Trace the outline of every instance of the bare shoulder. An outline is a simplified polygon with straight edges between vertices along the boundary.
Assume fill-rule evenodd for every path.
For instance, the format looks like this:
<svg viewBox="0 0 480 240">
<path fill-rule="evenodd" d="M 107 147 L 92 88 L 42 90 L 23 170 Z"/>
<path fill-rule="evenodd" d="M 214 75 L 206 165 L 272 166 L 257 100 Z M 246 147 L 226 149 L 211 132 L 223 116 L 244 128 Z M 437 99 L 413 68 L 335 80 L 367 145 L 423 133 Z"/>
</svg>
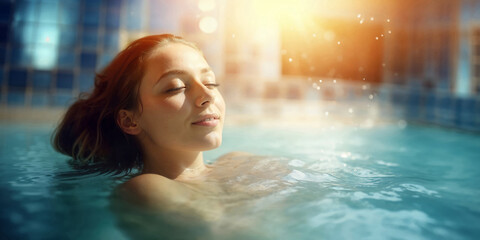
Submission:
<svg viewBox="0 0 480 240">
<path fill-rule="evenodd" d="M 218 158 L 219 160 L 224 159 L 230 159 L 238 157 L 242 157 L 253 156 L 253 154 L 247 152 L 235 151 L 233 152 L 232 152 L 225 154 Z"/>
<path fill-rule="evenodd" d="M 154 207 L 171 202 L 173 198 L 176 201 L 181 201 L 184 195 L 180 185 L 174 181 L 157 174 L 142 174 L 129 180 L 118 187 L 117 192 L 121 197 L 132 202 L 143 204 Z"/>
<path fill-rule="evenodd" d="M 193 218 L 210 221 L 215 220 L 222 216 L 223 208 L 216 202 L 207 196 L 199 194 L 199 191 L 193 191 L 183 183 L 168 179 L 160 175 L 152 174 L 143 174 L 133 178 L 119 186 L 116 191 L 117 196 L 124 200 L 149 209 L 185 214 Z"/>
</svg>

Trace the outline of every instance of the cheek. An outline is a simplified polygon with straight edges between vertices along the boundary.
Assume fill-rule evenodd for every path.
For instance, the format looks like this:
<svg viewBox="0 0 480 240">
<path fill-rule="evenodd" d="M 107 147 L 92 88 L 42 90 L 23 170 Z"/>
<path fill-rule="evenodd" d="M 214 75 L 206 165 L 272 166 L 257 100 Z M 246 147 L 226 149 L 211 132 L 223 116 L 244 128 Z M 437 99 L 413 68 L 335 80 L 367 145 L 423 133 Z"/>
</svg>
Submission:
<svg viewBox="0 0 480 240">
<path fill-rule="evenodd" d="M 216 100 L 215 103 L 215 104 L 219 110 L 223 113 L 225 113 L 226 105 L 224 100 L 221 94 L 219 92 Z"/>
<path fill-rule="evenodd" d="M 149 112 L 159 114 L 159 113 L 166 114 L 170 114 L 175 113 L 181 110 L 184 104 L 183 104 L 185 99 L 182 95 L 178 95 L 178 96 L 167 97 L 163 98 L 158 98 L 142 99 L 143 106 L 145 112 Z"/>
<path fill-rule="evenodd" d="M 169 97 L 160 99 L 161 98 L 156 98 L 146 99 L 142 102 L 143 106 L 142 118 L 148 126 L 157 128 L 159 127 L 164 128 L 168 128 L 172 123 L 177 122 L 182 116 L 181 112 L 184 107 L 184 97 L 180 96 Z"/>
<path fill-rule="evenodd" d="M 177 113 L 182 110 L 183 107 L 184 109 L 185 97 L 184 95 L 175 95 L 177 96 L 169 97 L 164 99 L 159 103 L 159 107 L 163 109 L 167 113 Z"/>
</svg>

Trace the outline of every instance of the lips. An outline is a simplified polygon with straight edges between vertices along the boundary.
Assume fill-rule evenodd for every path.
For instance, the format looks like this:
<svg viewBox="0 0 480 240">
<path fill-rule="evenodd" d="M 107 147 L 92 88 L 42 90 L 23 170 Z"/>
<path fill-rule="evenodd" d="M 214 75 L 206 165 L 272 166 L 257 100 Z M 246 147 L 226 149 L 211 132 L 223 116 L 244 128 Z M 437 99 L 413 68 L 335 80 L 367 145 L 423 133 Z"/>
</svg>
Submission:
<svg viewBox="0 0 480 240">
<path fill-rule="evenodd" d="M 220 117 L 218 114 L 207 114 L 203 115 L 198 118 L 192 123 L 193 125 L 210 127 L 214 127 L 218 125 Z"/>
</svg>

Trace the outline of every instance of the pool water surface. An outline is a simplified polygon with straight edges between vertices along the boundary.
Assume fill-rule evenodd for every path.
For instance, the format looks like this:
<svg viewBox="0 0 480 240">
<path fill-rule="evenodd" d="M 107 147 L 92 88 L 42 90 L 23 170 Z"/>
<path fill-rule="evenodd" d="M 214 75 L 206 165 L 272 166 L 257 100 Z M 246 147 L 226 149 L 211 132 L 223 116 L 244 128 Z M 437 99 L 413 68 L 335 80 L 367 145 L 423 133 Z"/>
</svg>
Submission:
<svg viewBox="0 0 480 240">
<path fill-rule="evenodd" d="M 281 180 L 289 187 L 258 197 L 253 197 L 233 206 L 228 213 L 216 222 L 193 223 L 184 218 L 173 220 L 174 216 L 153 217 L 146 220 L 147 215 L 130 217 L 151 223 L 154 227 L 142 230 L 119 224 L 118 215 L 111 207 L 111 191 L 127 177 L 84 173 L 72 169 L 67 163 L 68 158 L 53 151 L 49 141 L 52 127 L 45 125 L 28 126 L 17 124 L 1 124 L 0 129 L 0 146 L 1 234 L 6 239 L 128 239 L 139 234 L 145 238 L 157 239 L 162 236 L 177 240 L 186 237 L 194 239 L 476 239 L 480 238 L 480 139 L 478 135 L 436 128 L 415 126 L 382 125 L 371 128 L 348 127 L 332 128 L 292 127 L 278 128 L 253 125 L 229 126 L 224 130 L 224 144 L 218 149 L 204 153 L 209 164 L 223 154 L 233 151 L 245 151 L 264 156 L 265 161 L 280 163 L 289 170 Z M 271 181 L 263 180 L 260 175 L 253 185 L 268 190 L 271 186 Z"/>
</svg>

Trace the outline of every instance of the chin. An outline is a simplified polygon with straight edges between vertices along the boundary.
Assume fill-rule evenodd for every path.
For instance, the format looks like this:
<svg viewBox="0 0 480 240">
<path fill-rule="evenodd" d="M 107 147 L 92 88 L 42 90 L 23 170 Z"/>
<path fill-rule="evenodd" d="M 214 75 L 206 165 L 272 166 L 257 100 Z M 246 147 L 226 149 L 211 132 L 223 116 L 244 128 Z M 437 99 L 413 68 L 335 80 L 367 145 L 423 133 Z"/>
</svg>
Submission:
<svg viewBox="0 0 480 240">
<path fill-rule="evenodd" d="M 220 147 L 222 142 L 222 137 L 221 133 L 216 133 L 218 134 L 210 134 L 203 139 L 199 145 L 199 150 L 201 151 L 205 151 L 214 149 Z"/>
</svg>

